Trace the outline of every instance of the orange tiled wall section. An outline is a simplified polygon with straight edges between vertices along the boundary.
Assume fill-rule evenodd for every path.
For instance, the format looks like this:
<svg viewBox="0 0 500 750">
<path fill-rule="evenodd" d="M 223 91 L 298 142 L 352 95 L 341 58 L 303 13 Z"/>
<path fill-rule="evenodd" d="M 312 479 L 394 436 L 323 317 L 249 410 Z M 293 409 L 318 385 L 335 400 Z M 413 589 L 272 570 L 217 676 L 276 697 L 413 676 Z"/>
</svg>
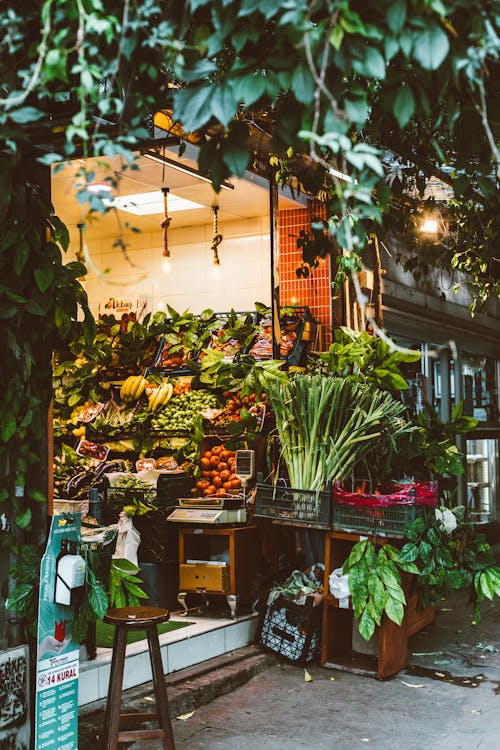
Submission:
<svg viewBox="0 0 500 750">
<path fill-rule="evenodd" d="M 281 305 L 307 305 L 316 319 L 325 326 L 327 335 L 331 327 L 330 301 L 331 297 L 330 258 L 322 259 L 319 266 L 312 271 L 312 275 L 308 278 L 297 278 L 296 269 L 301 263 L 301 250 L 297 248 L 296 243 L 300 230 L 310 231 L 311 216 L 326 217 L 325 207 L 314 204 L 310 208 L 283 210 L 279 212 L 279 237 L 280 301 Z"/>
</svg>

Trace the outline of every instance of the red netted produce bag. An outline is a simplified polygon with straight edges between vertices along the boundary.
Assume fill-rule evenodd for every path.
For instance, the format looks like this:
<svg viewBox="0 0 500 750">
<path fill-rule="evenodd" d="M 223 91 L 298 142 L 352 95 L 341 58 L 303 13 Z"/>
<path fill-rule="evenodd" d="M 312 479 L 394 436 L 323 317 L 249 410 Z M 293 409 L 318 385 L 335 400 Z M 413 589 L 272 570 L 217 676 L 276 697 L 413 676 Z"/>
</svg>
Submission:
<svg viewBox="0 0 500 750">
<path fill-rule="evenodd" d="M 406 505 L 422 505 L 436 508 L 438 504 L 438 484 L 435 480 L 425 482 L 399 483 L 395 482 L 370 492 L 365 491 L 366 483 L 361 483 L 357 490 L 349 489 L 340 482 L 336 482 L 333 487 L 333 501 L 338 504 L 362 507 L 378 507 Z"/>
</svg>

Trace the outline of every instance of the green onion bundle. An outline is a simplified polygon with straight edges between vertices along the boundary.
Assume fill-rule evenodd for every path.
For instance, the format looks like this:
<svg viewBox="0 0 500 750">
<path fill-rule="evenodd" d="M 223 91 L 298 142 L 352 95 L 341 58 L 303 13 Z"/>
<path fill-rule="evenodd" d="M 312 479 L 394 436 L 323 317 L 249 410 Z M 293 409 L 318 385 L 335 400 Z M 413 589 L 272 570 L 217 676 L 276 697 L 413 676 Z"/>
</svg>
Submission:
<svg viewBox="0 0 500 750">
<path fill-rule="evenodd" d="M 385 391 L 377 390 L 358 382 L 333 377 L 298 375 L 286 383 L 270 383 L 268 387 L 268 397 L 275 415 L 281 455 L 287 470 L 291 487 L 306 490 L 323 490 L 329 481 L 345 479 L 357 464 L 365 458 L 376 446 L 378 440 L 389 441 L 394 448 L 398 436 L 412 429 L 403 416 L 405 407 Z"/>
</svg>

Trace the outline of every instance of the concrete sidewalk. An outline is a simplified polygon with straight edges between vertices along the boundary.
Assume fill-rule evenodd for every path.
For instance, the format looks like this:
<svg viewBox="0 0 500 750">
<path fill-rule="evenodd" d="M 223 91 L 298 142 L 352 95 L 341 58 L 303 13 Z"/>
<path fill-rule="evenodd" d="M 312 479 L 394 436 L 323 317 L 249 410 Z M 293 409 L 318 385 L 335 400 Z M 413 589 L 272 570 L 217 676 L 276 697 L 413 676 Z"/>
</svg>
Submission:
<svg viewBox="0 0 500 750">
<path fill-rule="evenodd" d="M 332 750 L 348 750 L 365 747 L 375 750 L 425 750 L 439 743 L 440 750 L 497 750 L 500 746 L 500 608 L 499 602 L 483 602 L 481 622 L 477 625 L 472 623 L 472 609 L 461 591 L 440 604 L 435 623 L 410 639 L 409 667 L 386 682 L 345 672 L 324 669 L 314 662 L 306 667 L 312 681 L 305 681 L 305 670 L 255 648 L 242 649 L 204 666 L 166 676 L 177 750 Z M 80 714 L 81 739 L 80 750 L 99 747 L 97 737 L 102 719 L 102 705 L 97 712 L 90 706 Z M 153 708 L 151 684 L 123 694 L 128 710 Z M 128 747 L 132 750 L 160 750 L 162 743 L 157 740 L 136 742 Z"/>
</svg>

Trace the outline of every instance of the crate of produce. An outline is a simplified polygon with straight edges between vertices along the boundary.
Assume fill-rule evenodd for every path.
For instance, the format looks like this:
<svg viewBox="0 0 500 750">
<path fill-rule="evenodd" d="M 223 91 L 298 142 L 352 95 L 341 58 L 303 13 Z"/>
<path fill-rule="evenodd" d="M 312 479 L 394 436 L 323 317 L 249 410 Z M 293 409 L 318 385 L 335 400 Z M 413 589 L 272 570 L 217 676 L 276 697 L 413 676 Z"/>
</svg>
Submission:
<svg viewBox="0 0 500 750">
<path fill-rule="evenodd" d="M 254 338 L 256 328 L 255 313 L 247 311 L 239 312 L 232 310 L 228 312 L 222 312 L 214 313 L 211 329 L 210 336 L 199 355 L 201 360 L 207 350 L 222 352 L 225 361 L 230 362 L 234 361 L 241 355 L 246 353 Z"/>
<path fill-rule="evenodd" d="M 313 660 L 317 654 L 320 642 L 321 612 L 322 606 L 312 606 L 312 600 L 301 606 L 280 595 L 272 604 L 268 605 L 261 616 L 256 636 L 257 642 L 266 649 L 274 652 L 299 665 Z"/>
<path fill-rule="evenodd" d="M 304 365 L 308 350 L 315 336 L 315 321 L 308 307 L 296 306 L 292 308 L 281 308 L 280 315 L 281 338 L 280 345 L 280 359 L 285 360 L 288 365 L 297 366 Z M 259 316 L 257 335 L 249 351 L 255 359 L 260 360 L 270 359 L 273 355 L 272 334 L 272 322 L 271 313 Z"/>
<path fill-rule="evenodd" d="M 336 483 L 333 488 L 333 528 L 339 530 L 361 532 L 382 536 L 402 536 L 406 526 L 417 518 L 425 515 L 427 508 L 436 508 L 438 501 L 438 488 L 436 482 L 423 482 L 421 483 L 395 483 L 377 492 L 356 492 L 348 490 L 340 484 Z"/>
<path fill-rule="evenodd" d="M 273 484 L 257 483 L 254 507 L 254 513 L 256 517 L 268 518 L 278 522 L 285 522 L 289 524 L 314 528 L 331 528 L 331 490 L 317 491 L 290 488 L 283 484 Z"/>
</svg>

